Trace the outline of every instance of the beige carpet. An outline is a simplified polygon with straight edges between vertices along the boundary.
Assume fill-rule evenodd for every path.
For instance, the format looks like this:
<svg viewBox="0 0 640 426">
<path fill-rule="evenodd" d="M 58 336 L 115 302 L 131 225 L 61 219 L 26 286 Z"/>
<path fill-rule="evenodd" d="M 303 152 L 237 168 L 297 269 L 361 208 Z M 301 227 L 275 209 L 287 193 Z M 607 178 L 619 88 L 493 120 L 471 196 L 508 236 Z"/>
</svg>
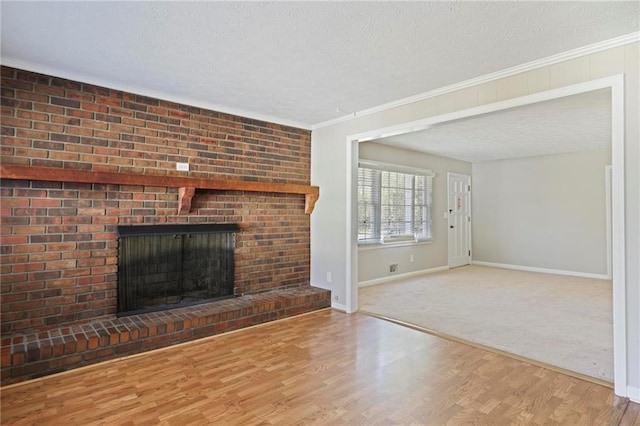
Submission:
<svg viewBox="0 0 640 426">
<path fill-rule="evenodd" d="M 378 285 L 361 288 L 359 292 L 359 309 L 419 326 L 435 331 L 576 372 L 613 383 L 613 354 L 612 281 L 527 272 L 472 265 Z"/>
</svg>

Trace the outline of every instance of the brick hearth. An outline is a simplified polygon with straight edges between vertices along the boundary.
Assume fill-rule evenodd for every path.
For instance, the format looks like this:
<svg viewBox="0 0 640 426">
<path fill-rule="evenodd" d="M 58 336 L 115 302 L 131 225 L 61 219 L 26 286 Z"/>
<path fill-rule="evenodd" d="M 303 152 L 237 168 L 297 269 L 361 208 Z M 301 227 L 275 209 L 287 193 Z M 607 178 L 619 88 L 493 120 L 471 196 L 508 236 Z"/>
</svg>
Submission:
<svg viewBox="0 0 640 426">
<path fill-rule="evenodd" d="M 291 316 L 330 306 L 330 291 L 307 286 L 303 287 L 276 290 L 259 294 L 194 306 L 125 317 L 105 316 L 85 324 L 58 328 L 47 331 L 13 336 L 2 339 L 2 381 L 6 384 L 43 376 L 94 363 L 163 347 L 178 343 Z"/>
</svg>

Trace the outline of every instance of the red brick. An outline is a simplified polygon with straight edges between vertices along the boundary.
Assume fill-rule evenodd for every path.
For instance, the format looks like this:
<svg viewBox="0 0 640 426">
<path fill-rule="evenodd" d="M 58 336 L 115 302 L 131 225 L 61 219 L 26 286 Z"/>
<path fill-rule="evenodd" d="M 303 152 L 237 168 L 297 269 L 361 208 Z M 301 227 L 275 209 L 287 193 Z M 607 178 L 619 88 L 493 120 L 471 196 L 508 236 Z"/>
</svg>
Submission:
<svg viewBox="0 0 640 426">
<path fill-rule="evenodd" d="M 30 203 L 30 200 L 26 198 L 6 198 L 6 197 L 2 200 L 2 204 L 3 208 L 22 207 L 28 207 Z"/>
<path fill-rule="evenodd" d="M 48 288 L 66 288 L 75 286 L 78 282 L 73 278 L 63 278 L 65 279 L 60 279 L 52 280 L 47 283 Z"/>
<path fill-rule="evenodd" d="M 20 99 L 29 100 L 34 102 L 43 103 L 48 103 L 48 96 L 43 94 L 40 94 L 32 92 L 20 91 L 16 91 L 15 94 L 16 98 Z"/>
<path fill-rule="evenodd" d="M 60 338 L 59 341 L 54 343 L 52 347 L 52 356 L 55 357 L 61 357 L 64 353 L 64 342 L 62 342 Z"/>
<path fill-rule="evenodd" d="M 21 353 L 14 353 L 12 356 L 11 366 L 19 366 L 23 364 L 24 364 L 25 358 L 25 353 L 23 352 L 19 352 Z"/>
<path fill-rule="evenodd" d="M 56 270 L 73 268 L 77 265 L 75 260 L 60 260 L 58 261 L 53 261 L 47 262 L 46 269 Z"/>
<path fill-rule="evenodd" d="M 87 347 L 90 349 L 96 349 L 99 345 L 99 340 L 97 336 L 91 336 L 88 341 Z"/>
<path fill-rule="evenodd" d="M 11 347 L 9 346 L 3 346 L 1 350 L 0 351 L 0 365 L 3 369 L 4 368 L 8 366 L 11 366 Z"/>
<path fill-rule="evenodd" d="M 58 307 L 62 305 L 66 305 L 71 304 L 76 302 L 76 300 L 75 296 L 59 296 L 57 297 L 49 297 L 45 299 L 45 303 L 47 306 L 51 306 Z"/>
<path fill-rule="evenodd" d="M 2 304 L 4 305 L 11 302 L 22 301 L 26 300 L 27 298 L 27 294 L 29 293 L 23 292 L 21 293 L 3 294 L 0 298 Z"/>
<path fill-rule="evenodd" d="M 51 151 L 49 154 L 49 158 L 54 160 L 73 161 L 78 161 L 79 159 L 79 155 L 74 153 L 66 152 L 59 152 Z"/>
<path fill-rule="evenodd" d="M 121 105 L 121 101 L 118 99 L 111 98 L 105 97 L 98 97 L 96 101 L 98 104 L 112 106 L 116 106 L 116 107 Z"/>
<path fill-rule="evenodd" d="M 115 345 L 119 343 L 120 341 L 120 335 L 115 331 L 117 330 L 113 329 L 108 331 L 110 331 L 110 339 L 109 344 L 111 345 Z"/>
<path fill-rule="evenodd" d="M 33 109 L 36 111 L 40 111 L 45 112 L 52 114 L 63 114 L 64 112 L 64 108 L 59 106 L 56 106 L 48 104 L 41 104 L 37 103 L 33 105 Z"/>
<path fill-rule="evenodd" d="M 61 254 L 63 259 L 80 259 L 87 258 L 91 257 L 91 252 L 84 250 L 76 250 L 72 251 L 64 252 Z"/>
<path fill-rule="evenodd" d="M 12 229 L 14 234 L 41 234 L 45 232 L 45 227 L 43 226 L 14 226 Z"/>
<path fill-rule="evenodd" d="M 97 127 L 94 126 L 87 126 L 83 127 L 67 127 L 66 129 L 66 133 L 69 134 L 79 136 L 84 136 L 89 137 L 93 136 L 93 129 Z M 86 121 L 91 122 L 91 120 L 83 120 L 84 123 Z"/>
<path fill-rule="evenodd" d="M 66 242 L 62 243 L 51 243 L 47 244 L 47 249 L 50 251 L 68 251 L 72 250 L 76 248 L 77 243 L 73 242 Z"/>
<path fill-rule="evenodd" d="M 24 109 L 10 111 L 9 119 L 30 121 L 17 123 L 25 127 L 8 127 L 26 137 L 7 137 L 5 147 L 13 148 L 11 162 L 22 164 L 34 159 L 33 165 L 59 166 L 107 171 L 146 173 L 152 175 L 181 175 L 173 169 L 178 161 L 190 161 L 195 176 L 206 177 L 210 174 L 280 182 L 286 180 L 307 185 L 309 181 L 310 132 L 247 119 L 98 87 L 21 71 L 16 73 L 3 66 L 3 72 L 12 81 L 18 74 L 29 81 L 17 80 L 3 91 L 3 98 L 12 97 Z M 210 191 L 200 191 L 197 198 L 198 206 L 189 217 L 177 217 L 177 189 L 107 185 L 83 185 L 86 194 L 43 186 L 48 193 L 37 196 L 30 194 L 20 198 L 3 192 L 2 216 L 30 218 L 30 222 L 18 221 L 9 226 L 22 226 L 4 236 L 4 253 L 36 253 L 31 263 L 53 262 L 46 272 L 31 272 L 40 287 L 45 279 L 49 288 L 65 291 L 65 297 L 86 294 L 93 291 L 105 294 L 104 298 L 81 304 L 76 312 L 64 310 L 70 314 L 49 324 L 89 317 L 114 309 L 117 256 L 115 225 L 133 223 L 181 223 L 245 221 L 250 217 L 250 226 L 238 236 L 237 286 L 240 292 L 264 290 L 280 284 L 309 283 L 308 216 L 303 213 L 303 198 L 299 196 L 274 197 L 263 194 L 222 193 Z M 24 283 L 29 277 L 22 273 L 2 276 L 2 282 Z M 276 257 L 282 260 L 280 267 L 264 268 Z M 20 328 L 40 323 L 16 319 Z M 272 227 L 271 231 L 258 234 L 257 229 L 264 225 Z M 76 260 L 81 260 L 80 268 L 66 269 Z M 34 235 L 47 225 L 47 235 Z M 279 235 L 291 232 L 301 233 L 290 238 Z M 75 230 L 52 227 L 78 225 Z M 52 308 L 63 300 L 51 298 Z M 111 227 L 107 229 L 94 229 L 92 224 Z M 52 133 L 52 138 L 45 138 L 43 132 Z M 54 105 L 40 103 L 51 99 Z M 37 137 L 32 148 L 30 137 Z"/>
<path fill-rule="evenodd" d="M 28 272 L 41 271 L 45 269 L 45 265 L 46 264 L 38 262 L 40 263 L 17 264 L 12 266 L 12 273 L 17 274 L 15 273 Z"/>
<path fill-rule="evenodd" d="M 40 308 L 44 305 L 44 301 L 42 300 L 30 300 L 32 301 L 27 301 L 15 302 L 11 304 L 10 309 L 13 311 L 24 311 L 32 309 Z"/>
<path fill-rule="evenodd" d="M 29 317 L 31 318 L 50 317 L 55 316 L 60 314 L 61 310 L 59 307 L 45 307 L 47 308 L 33 309 L 29 311 Z M 49 302 L 53 299 L 46 299 L 46 302 Z"/>
<path fill-rule="evenodd" d="M 83 336 L 85 335 L 76 335 L 77 342 L 77 346 L 76 348 L 77 352 L 81 353 L 85 351 L 86 351 L 88 344 L 88 340 Z"/>
<path fill-rule="evenodd" d="M 98 360 L 105 359 L 111 357 L 115 353 L 115 349 L 113 348 L 103 348 L 92 352 L 88 352 L 83 355 L 83 359 L 87 361 L 94 360 Z"/>
<path fill-rule="evenodd" d="M 64 347 L 64 351 L 65 355 L 72 354 L 76 352 L 76 348 L 77 348 L 75 340 L 73 340 L 70 338 L 65 342 Z M 71 364 L 73 363 L 72 361 Z"/>
<path fill-rule="evenodd" d="M 31 204 L 34 207 L 59 207 L 62 205 L 62 201 L 60 200 L 44 198 L 36 198 L 32 199 Z"/>
<path fill-rule="evenodd" d="M 28 261 L 29 259 L 29 255 L 28 255 L 23 254 L 19 255 L 1 256 L 2 262 L 3 264 L 7 264 L 24 263 Z"/>
<path fill-rule="evenodd" d="M 54 267 L 51 262 L 52 261 L 60 259 L 61 254 L 56 252 L 48 252 L 42 253 L 31 254 L 29 260 L 32 262 L 46 262 L 46 269 L 53 269 Z"/>
<path fill-rule="evenodd" d="M 80 105 L 82 109 L 95 112 L 108 113 L 109 110 L 107 106 L 102 105 L 93 103 L 93 97 L 90 101 L 84 102 Z"/>
<path fill-rule="evenodd" d="M 85 128 L 88 129 L 93 129 L 108 130 L 109 126 L 107 123 L 101 121 L 89 120 L 83 120 L 81 125 Z"/>
<path fill-rule="evenodd" d="M 4 117 L 2 121 L 3 126 L 11 127 L 26 128 L 31 128 L 33 123 L 29 120 L 25 119 L 21 119 L 8 117 Z"/>
</svg>

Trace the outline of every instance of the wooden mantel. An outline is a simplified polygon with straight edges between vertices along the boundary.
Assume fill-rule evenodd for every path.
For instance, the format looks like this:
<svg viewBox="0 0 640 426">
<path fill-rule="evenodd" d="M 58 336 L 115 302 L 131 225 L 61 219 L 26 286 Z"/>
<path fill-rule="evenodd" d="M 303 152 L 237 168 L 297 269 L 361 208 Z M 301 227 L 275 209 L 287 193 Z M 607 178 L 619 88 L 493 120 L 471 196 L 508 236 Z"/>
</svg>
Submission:
<svg viewBox="0 0 640 426">
<path fill-rule="evenodd" d="M 85 183 L 174 187 L 179 188 L 179 214 L 189 213 L 192 198 L 196 189 L 262 192 L 293 194 L 305 194 L 305 213 L 311 214 L 319 197 L 319 187 L 295 184 L 286 184 L 220 179 L 173 176 L 163 176 L 107 172 L 102 172 L 55 168 L 0 164 L 0 178 L 7 179 Z"/>
</svg>

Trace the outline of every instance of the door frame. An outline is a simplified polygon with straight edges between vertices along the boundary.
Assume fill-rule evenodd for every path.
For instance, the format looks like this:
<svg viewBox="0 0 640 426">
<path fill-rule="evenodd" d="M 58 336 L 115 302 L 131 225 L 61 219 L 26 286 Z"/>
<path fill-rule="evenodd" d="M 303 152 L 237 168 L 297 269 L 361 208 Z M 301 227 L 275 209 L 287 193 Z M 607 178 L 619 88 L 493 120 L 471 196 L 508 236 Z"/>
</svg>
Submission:
<svg viewBox="0 0 640 426">
<path fill-rule="evenodd" d="M 435 124 L 564 97 L 606 88 L 611 89 L 612 127 L 611 137 L 612 149 L 612 269 L 613 291 L 614 391 L 617 396 L 626 397 L 634 390 L 628 390 L 627 363 L 628 347 L 627 343 L 626 274 L 625 224 L 624 137 L 624 73 L 498 102 L 409 122 L 350 135 L 346 139 L 346 160 L 347 164 L 346 177 L 346 227 L 345 231 L 346 257 L 346 311 L 349 313 L 358 311 L 358 271 L 357 218 L 357 182 L 358 146 L 360 142 L 427 129 Z"/>
<path fill-rule="evenodd" d="M 472 180 L 471 176 L 459 173 L 451 172 L 447 172 L 447 200 L 449 212 L 448 213 L 448 226 L 451 227 L 450 216 L 450 212 L 452 208 L 450 204 L 450 181 L 452 177 L 461 177 L 466 178 L 470 187 L 472 184 Z M 472 245 L 472 221 L 470 220 L 466 222 L 467 226 L 467 238 L 469 254 L 469 265 L 472 261 L 472 253 L 471 249 Z M 451 251 L 450 251 L 452 239 L 451 231 L 448 231 L 448 242 L 447 246 L 448 256 L 448 267 L 452 269 L 451 262 Z M 469 217 L 472 218 L 472 212 L 471 189 L 468 192 L 468 198 L 467 202 Z"/>
<path fill-rule="evenodd" d="M 608 164 L 605 168 L 605 185 L 606 227 L 606 277 L 610 280 L 613 278 L 612 273 L 612 195 L 611 193 L 612 189 L 612 166 Z"/>
</svg>

